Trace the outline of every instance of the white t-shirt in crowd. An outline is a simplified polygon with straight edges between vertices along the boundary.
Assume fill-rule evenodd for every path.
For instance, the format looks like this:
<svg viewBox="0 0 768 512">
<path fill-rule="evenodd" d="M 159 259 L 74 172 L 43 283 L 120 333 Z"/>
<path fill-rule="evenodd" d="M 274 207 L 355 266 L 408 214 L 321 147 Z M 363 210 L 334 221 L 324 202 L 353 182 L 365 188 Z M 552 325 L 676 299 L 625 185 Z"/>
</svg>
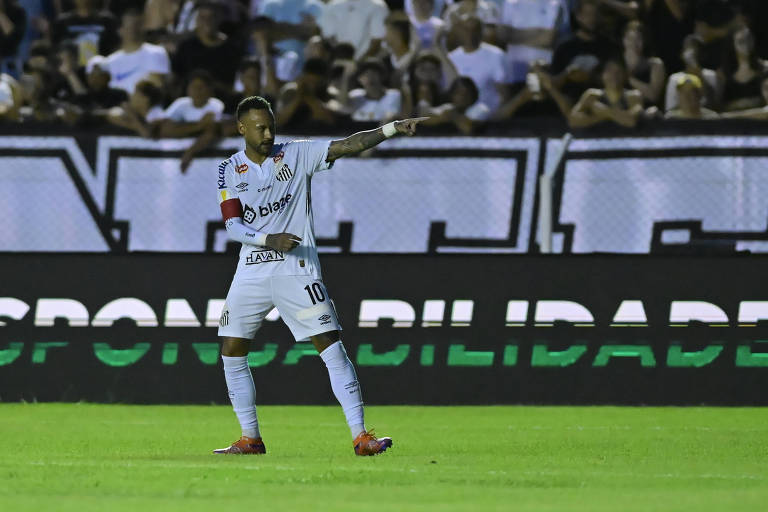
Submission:
<svg viewBox="0 0 768 512">
<path fill-rule="evenodd" d="M 151 123 L 165 119 L 165 110 L 161 106 L 157 105 L 150 108 L 145 117 L 145 122 Z"/>
<path fill-rule="evenodd" d="M 372 39 L 383 39 L 385 35 L 385 20 L 389 12 L 387 5 L 383 0 L 332 0 L 324 6 L 321 14 L 316 21 L 324 38 L 335 38 L 337 42 L 343 42 L 352 44 L 356 48 L 355 59 L 361 58 L 367 51 Z"/>
<path fill-rule="evenodd" d="M 492 110 L 498 107 L 500 100 L 495 84 L 507 82 L 507 76 L 505 72 L 505 54 L 500 48 L 486 43 L 482 43 L 475 51 L 468 53 L 460 46 L 449 53 L 449 57 L 460 76 L 467 76 L 473 80 L 479 91 L 479 101 L 486 105 Z"/>
<path fill-rule="evenodd" d="M 555 30 L 565 14 L 565 7 L 561 0 L 505 0 L 502 10 L 500 24 L 520 29 L 530 29 Z M 524 82 L 530 62 L 537 60 L 543 60 L 549 64 L 553 54 L 553 48 L 543 48 L 525 45 L 507 45 L 507 68 L 511 73 L 511 81 L 516 82 Z"/>
<path fill-rule="evenodd" d="M 352 119 L 356 121 L 382 121 L 398 114 L 401 109 L 401 92 L 396 89 L 388 89 L 384 95 L 378 100 L 367 98 L 364 89 L 355 89 L 349 92 L 350 103 L 352 111 Z"/>
<path fill-rule="evenodd" d="M 123 50 L 119 50 L 107 56 L 104 65 L 111 75 L 110 87 L 122 89 L 131 95 L 136 84 L 149 75 L 154 73 L 166 75 L 170 73 L 170 62 L 167 52 L 163 47 L 144 42 L 139 49 L 133 52 L 127 53 Z"/>
<path fill-rule="evenodd" d="M 425 49 L 431 48 L 433 45 L 436 32 L 444 25 L 444 21 L 436 16 L 433 16 L 425 21 L 420 21 L 413 17 L 410 18 L 412 24 L 421 43 L 421 47 Z"/>
<path fill-rule="evenodd" d="M 224 105 L 222 101 L 216 98 L 210 98 L 204 106 L 195 108 L 192 98 L 188 97 L 182 97 L 177 99 L 168 106 L 164 113 L 164 118 L 177 122 L 196 122 L 201 120 L 206 114 L 210 112 L 214 114 L 216 121 L 220 120 L 224 109 Z"/>
<path fill-rule="evenodd" d="M 443 17 L 447 25 L 446 29 L 451 31 L 453 23 L 457 21 L 461 16 L 468 15 L 472 15 L 478 18 L 483 24 L 490 25 L 494 25 L 499 22 L 500 14 L 499 8 L 495 3 L 484 0 L 478 0 L 473 11 L 467 8 L 467 4 L 460 2 L 454 3 L 448 6 L 445 10 Z"/>
</svg>

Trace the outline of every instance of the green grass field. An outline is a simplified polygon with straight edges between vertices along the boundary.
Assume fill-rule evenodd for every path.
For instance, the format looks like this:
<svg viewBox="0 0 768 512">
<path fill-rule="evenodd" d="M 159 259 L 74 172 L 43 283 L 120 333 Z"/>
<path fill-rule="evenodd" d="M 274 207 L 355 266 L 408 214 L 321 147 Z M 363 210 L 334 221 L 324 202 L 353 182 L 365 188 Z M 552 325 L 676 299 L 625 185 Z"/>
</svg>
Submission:
<svg viewBox="0 0 768 512">
<path fill-rule="evenodd" d="M 209 450 L 229 444 L 240 435 L 232 411 L 224 406 L 131 406 L 76 404 L 0 404 L 0 510 L 113 511 L 314 510 L 349 511 L 384 510 L 646 511 L 655 510 L 706 511 L 768 510 L 768 409 L 568 407 L 368 407 L 366 422 L 394 439 L 394 447 L 383 456 L 356 458 L 339 407 L 260 407 L 259 414 L 268 454 L 264 456 L 213 456 Z"/>
</svg>

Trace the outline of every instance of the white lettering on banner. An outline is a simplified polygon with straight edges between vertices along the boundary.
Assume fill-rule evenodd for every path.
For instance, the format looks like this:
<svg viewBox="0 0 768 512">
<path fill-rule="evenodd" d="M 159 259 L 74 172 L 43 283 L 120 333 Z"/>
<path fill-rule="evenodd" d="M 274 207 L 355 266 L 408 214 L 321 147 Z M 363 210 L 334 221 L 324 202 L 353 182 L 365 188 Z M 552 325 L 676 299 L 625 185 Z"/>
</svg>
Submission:
<svg viewBox="0 0 768 512">
<path fill-rule="evenodd" d="M 443 321 L 445 310 L 445 300 L 425 300 L 424 303 L 422 317 L 422 327 L 438 327 L 443 325 Z"/>
<path fill-rule="evenodd" d="M 67 320 L 69 326 L 74 327 L 88 327 L 90 317 L 86 306 L 79 301 L 72 299 L 65 299 L 42 298 L 37 301 L 35 316 L 35 326 L 54 326 L 56 318 L 63 318 Z"/>
<path fill-rule="evenodd" d="M 470 326 L 473 314 L 474 305 L 474 301 L 470 300 L 455 300 L 453 303 L 451 315 L 451 326 L 456 327 L 465 327 Z"/>
<path fill-rule="evenodd" d="M 18 299 L 10 297 L 2 297 L 0 300 L 0 318 L 7 317 L 17 320 L 21 320 L 29 310 L 30 306 L 24 302 Z M 0 320 L 0 326 L 7 326 L 6 322 Z"/>
<path fill-rule="evenodd" d="M 361 303 L 359 317 L 359 327 L 377 327 L 379 319 L 394 319 L 393 327 L 411 327 L 415 319 L 415 310 L 408 302 L 401 300 L 363 300 Z"/>
<path fill-rule="evenodd" d="M 647 318 L 644 307 L 643 302 L 639 300 L 624 300 L 620 305 L 615 315 L 614 316 L 612 326 L 620 327 L 621 326 L 647 326 Z"/>
<path fill-rule="evenodd" d="M 528 311 L 529 301 L 521 300 L 510 300 L 507 305 L 506 318 L 506 327 L 522 327 L 526 325 Z"/>
<path fill-rule="evenodd" d="M 537 326 L 545 326 L 554 324 L 557 321 L 563 321 L 582 326 L 594 326 L 594 318 L 591 312 L 584 306 L 576 302 L 559 300 L 545 300 L 537 302 L 535 313 L 535 322 Z"/>
<path fill-rule="evenodd" d="M 698 321 L 713 324 L 728 324 L 729 320 L 725 312 L 718 306 L 709 302 L 701 301 L 672 301 L 669 321 L 672 326 L 686 325 L 691 321 Z"/>
<path fill-rule="evenodd" d="M 762 320 L 768 320 L 768 301 L 742 301 L 739 306 L 738 319 L 739 324 L 746 326 L 751 326 L 755 325 Z"/>
<path fill-rule="evenodd" d="M 157 317 L 151 307 L 145 302 L 136 298 L 121 298 L 112 301 L 103 306 L 94 316 L 92 323 L 92 327 L 109 327 L 117 320 L 123 318 L 128 318 L 134 320 L 139 327 L 158 327 Z"/>
<path fill-rule="evenodd" d="M 165 319 L 164 325 L 167 327 L 200 327 L 200 323 L 189 304 L 185 299 L 169 299 L 166 304 Z"/>
</svg>

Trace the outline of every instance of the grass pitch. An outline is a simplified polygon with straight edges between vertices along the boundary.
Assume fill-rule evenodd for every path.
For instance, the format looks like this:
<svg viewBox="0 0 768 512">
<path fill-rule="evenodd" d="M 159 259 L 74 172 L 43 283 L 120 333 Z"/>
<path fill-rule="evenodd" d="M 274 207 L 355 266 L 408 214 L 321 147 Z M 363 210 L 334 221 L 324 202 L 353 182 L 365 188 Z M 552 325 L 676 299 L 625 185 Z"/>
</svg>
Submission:
<svg viewBox="0 0 768 512">
<path fill-rule="evenodd" d="M 230 444 L 240 433 L 229 406 L 131 406 L 76 404 L 0 404 L 0 510 L 112 511 L 315 510 L 346 511 L 386 510 L 645 511 L 655 510 L 706 511 L 768 510 L 768 409 L 568 407 L 368 407 L 366 420 L 381 433 L 394 437 L 394 447 L 383 456 L 356 458 L 339 407 L 259 407 L 260 419 L 268 454 L 264 456 L 213 456 L 209 450 Z"/>
</svg>

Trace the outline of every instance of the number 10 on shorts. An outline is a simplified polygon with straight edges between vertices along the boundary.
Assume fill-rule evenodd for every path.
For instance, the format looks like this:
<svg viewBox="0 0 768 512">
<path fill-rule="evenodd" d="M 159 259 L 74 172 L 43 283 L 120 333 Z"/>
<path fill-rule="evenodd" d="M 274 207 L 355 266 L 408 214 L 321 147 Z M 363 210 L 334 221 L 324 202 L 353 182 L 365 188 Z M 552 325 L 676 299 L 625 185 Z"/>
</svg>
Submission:
<svg viewBox="0 0 768 512">
<path fill-rule="evenodd" d="M 304 288 L 307 292 L 313 305 L 325 301 L 325 296 L 323 292 L 322 288 L 319 283 L 313 283 L 310 287 L 310 285 L 305 286 Z"/>
</svg>

